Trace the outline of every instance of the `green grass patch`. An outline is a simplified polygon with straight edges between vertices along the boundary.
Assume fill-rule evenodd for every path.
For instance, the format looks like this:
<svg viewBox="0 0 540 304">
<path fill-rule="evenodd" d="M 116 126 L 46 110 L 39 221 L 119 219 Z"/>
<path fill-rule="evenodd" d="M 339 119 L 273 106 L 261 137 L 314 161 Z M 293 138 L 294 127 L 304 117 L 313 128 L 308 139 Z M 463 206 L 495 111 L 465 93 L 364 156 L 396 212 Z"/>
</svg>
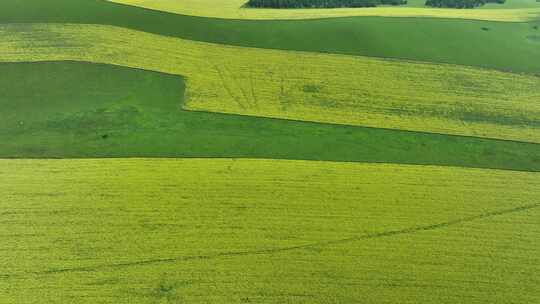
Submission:
<svg viewBox="0 0 540 304">
<path fill-rule="evenodd" d="M 40 63 L 0 63 L 0 74 L 11 76 L 0 78 L 0 105 L 3 110 L 0 115 L 0 158 L 72 158 L 95 157 L 212 157 L 265 158 L 429 164 L 536 171 L 540 171 L 540 145 L 478 138 L 303 122 L 212 113 L 186 111 L 181 109 L 184 93 L 184 83 L 182 77 L 114 66 L 71 62 L 44 62 Z"/>
<path fill-rule="evenodd" d="M 519 72 L 540 73 L 540 61 L 531 59 L 540 57 L 540 49 L 526 37 L 531 35 L 532 23 L 515 23 L 423 18 L 356 17 L 312 20 L 272 21 L 227 20 L 187 16 L 155 11 L 97 0 L 21 0 L 0 2 L 0 23 L 25 22 L 85 23 L 114 25 L 164 35 L 194 40 L 242 46 L 372 56 L 458 64 L 493 68 Z M 488 27 L 489 31 L 481 30 Z"/>
</svg>

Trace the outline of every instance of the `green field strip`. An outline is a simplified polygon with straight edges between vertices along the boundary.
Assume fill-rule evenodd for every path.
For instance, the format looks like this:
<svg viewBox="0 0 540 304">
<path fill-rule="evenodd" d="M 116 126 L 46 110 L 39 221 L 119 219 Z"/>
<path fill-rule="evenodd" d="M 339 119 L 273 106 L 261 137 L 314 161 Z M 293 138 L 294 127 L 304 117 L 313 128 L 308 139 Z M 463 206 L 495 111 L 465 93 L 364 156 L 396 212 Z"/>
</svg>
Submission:
<svg viewBox="0 0 540 304">
<path fill-rule="evenodd" d="M 240 303 L 244 302 L 273 303 L 294 299 L 295 303 L 353 302 L 360 297 L 366 303 L 454 303 L 466 299 L 470 303 L 535 303 L 540 297 L 537 291 L 540 249 L 537 240 L 540 234 L 539 215 L 540 177 L 538 173 L 428 166 L 243 159 L 121 159 L 9 160 L 0 160 L 0 239 L 2 243 L 0 287 L 0 302 L 9 304 L 77 301 L 81 303 L 154 303 L 203 302 Z"/>
<path fill-rule="evenodd" d="M 272 21 L 228 20 L 178 15 L 96 0 L 21 0 L 17 1 L 1 1 L 0 6 L 0 23 L 69 23 L 104 24 L 118 26 L 163 35 L 193 40 L 240 46 L 277 49 L 334 53 L 458 64 L 492 68 L 517 72 L 540 73 L 540 61 L 529 59 L 540 57 L 540 49 L 536 38 L 540 33 L 535 27 L 539 21 L 520 23 L 492 22 L 431 18 L 406 18 L 362 17 L 282 21 Z"/>
<path fill-rule="evenodd" d="M 418 63 L 350 56 L 246 48 L 196 42 L 103 25 L 12 24 L 0 26 L 0 61 L 72 60 L 94 62 L 139 68 L 184 76 L 188 80 L 184 109 L 340 124 L 491 138 L 540 143 L 540 102 L 540 77 L 449 65 Z"/>
<path fill-rule="evenodd" d="M 114 66 L 72 62 L 44 62 L 40 63 L 0 63 L 2 74 L 11 76 L 0 80 L 1 86 L 0 103 L 3 109 L 0 125 L 0 158 L 77 158 L 118 157 L 155 157 L 264 158 L 401 163 L 508 169 L 526 171 L 540 171 L 540 145 L 527 143 L 425 133 L 294 121 L 182 110 L 181 105 L 184 94 L 184 80 L 178 76 Z"/>
</svg>

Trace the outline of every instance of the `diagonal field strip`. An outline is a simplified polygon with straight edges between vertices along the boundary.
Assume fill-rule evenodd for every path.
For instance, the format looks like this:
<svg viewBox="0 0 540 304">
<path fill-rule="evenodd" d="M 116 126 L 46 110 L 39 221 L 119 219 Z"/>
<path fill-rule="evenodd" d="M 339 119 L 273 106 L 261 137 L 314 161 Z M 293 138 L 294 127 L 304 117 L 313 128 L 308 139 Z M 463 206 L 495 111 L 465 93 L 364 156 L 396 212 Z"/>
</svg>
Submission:
<svg viewBox="0 0 540 304">
<path fill-rule="evenodd" d="M 418 63 L 347 56 L 233 47 L 183 40 L 103 25 L 14 24 L 0 26 L 0 62 L 72 60 L 111 64 L 163 72 L 188 77 L 185 109 L 247 115 L 427 132 L 504 139 L 529 142 L 540 142 L 540 103 L 534 102 L 540 98 L 540 77 L 448 65 Z"/>
<path fill-rule="evenodd" d="M 524 212 L 540 207 L 540 203 L 535 203 L 507 209 L 492 211 L 476 215 L 433 224 L 412 227 L 396 230 L 386 231 L 356 236 L 342 239 L 325 241 L 301 245 L 277 248 L 243 251 L 232 251 L 219 253 L 211 255 L 183 256 L 169 258 L 145 260 L 131 262 L 112 264 L 106 264 L 93 266 L 56 269 L 12 275 L 13 274 L 1 274 L 0 277 L 7 279 L 24 277 L 30 275 L 50 275 L 73 272 L 89 272 L 103 270 L 112 270 L 130 267 L 182 262 L 196 260 L 208 260 L 222 258 L 255 255 L 266 255 L 297 250 L 322 247 L 353 242 L 378 238 L 392 237 L 401 235 L 410 234 L 446 228 L 457 225 L 466 223 L 515 213 Z"/>
<path fill-rule="evenodd" d="M 186 39 L 231 45 L 276 49 L 333 53 L 459 64 L 486 67 L 517 72 L 536 73 L 540 70 L 540 62 L 522 59 L 538 57 L 540 50 L 526 36 L 538 34 L 534 27 L 539 21 L 521 22 L 497 22 L 457 19 L 431 18 L 356 17 L 303 20 L 232 20 L 196 17 L 167 13 L 107 2 L 103 0 L 57 0 L 45 2 L 41 0 L 0 1 L 0 23 L 64 23 L 113 25 L 163 35 Z M 460 14 L 475 14 L 485 10 L 464 10 L 446 9 L 445 11 Z M 533 9 L 526 20 L 537 20 L 539 9 Z M 508 18 L 502 9 L 495 12 Z M 373 37 L 385 37 L 385 39 L 373 39 Z M 482 27 L 490 29 L 486 32 Z"/>
</svg>

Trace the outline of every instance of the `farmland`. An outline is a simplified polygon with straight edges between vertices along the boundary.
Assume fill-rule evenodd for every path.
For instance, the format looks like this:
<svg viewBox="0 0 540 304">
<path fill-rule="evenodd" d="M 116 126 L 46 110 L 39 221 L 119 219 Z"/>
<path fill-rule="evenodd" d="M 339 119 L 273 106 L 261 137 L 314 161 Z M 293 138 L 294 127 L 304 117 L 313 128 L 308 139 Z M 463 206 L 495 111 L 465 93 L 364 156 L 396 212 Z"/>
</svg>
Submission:
<svg viewBox="0 0 540 304">
<path fill-rule="evenodd" d="M 46 303 L 272 303 L 475 304 L 540 303 L 540 89 L 540 7 L 536 0 L 506 0 L 506 4 L 489 4 L 470 10 L 426 8 L 422 0 L 412 0 L 402 7 L 381 7 L 362 9 L 258 9 L 242 7 L 247 0 L 0 0 L 0 304 Z"/>
<path fill-rule="evenodd" d="M 271 303 L 286 301 L 297 303 L 352 303 L 360 297 L 366 303 L 453 303 L 465 298 L 471 303 L 505 303 L 507 299 L 524 303 L 534 303 L 538 298 L 538 241 L 540 208 L 535 202 L 540 194 L 540 180 L 537 173 L 395 165 L 262 160 L 156 160 L 146 159 L 104 160 L 1 160 L 0 194 L 10 202 L 3 201 L 0 227 L 3 249 L 0 260 L 7 268 L 1 275 L 2 303 L 68 302 L 74 298 L 79 303 L 180 303 L 185 302 L 240 303 L 244 302 Z"/>
</svg>

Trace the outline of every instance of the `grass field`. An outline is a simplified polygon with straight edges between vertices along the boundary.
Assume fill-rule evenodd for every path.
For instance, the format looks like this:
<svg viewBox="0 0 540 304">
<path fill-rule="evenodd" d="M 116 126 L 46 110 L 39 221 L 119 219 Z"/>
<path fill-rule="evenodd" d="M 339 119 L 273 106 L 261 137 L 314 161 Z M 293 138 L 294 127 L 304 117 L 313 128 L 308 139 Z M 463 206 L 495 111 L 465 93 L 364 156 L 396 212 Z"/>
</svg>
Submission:
<svg viewBox="0 0 540 304">
<path fill-rule="evenodd" d="M 361 298 L 363 303 L 458 303 L 466 299 L 467 303 L 536 303 L 539 299 L 539 255 L 540 179 L 538 173 L 414 166 L 263 160 L 158 160 L 146 159 L 104 160 L 0 160 L 0 183 L 1 209 L 0 236 L 2 244 L 0 286 L 0 302 L 7 303 L 202 303 L 352 303 Z"/>
<path fill-rule="evenodd" d="M 407 5 L 396 7 L 356 8 L 322 9 L 252 9 L 243 7 L 247 0 L 178 0 L 174 1 L 168 0 L 108 0 L 117 3 L 137 6 L 145 8 L 187 15 L 218 18 L 263 20 L 268 19 L 307 19 L 356 16 L 415 17 L 457 18 L 461 19 L 517 22 L 534 20 L 540 16 L 540 3 L 535 0 L 507 0 L 505 4 L 490 4 L 481 9 L 467 10 L 443 9 L 424 7 L 425 0 L 417 1 L 413 0 Z"/>
<path fill-rule="evenodd" d="M 141 68 L 185 76 L 187 80 L 187 109 L 367 126 L 536 142 L 540 142 L 540 95 L 540 77 L 453 66 L 383 60 L 359 57 L 315 54 L 229 47 L 170 38 L 108 26 L 86 25 L 6 25 L 0 27 L 0 61 L 75 60 L 105 63 Z"/>
<path fill-rule="evenodd" d="M 0 157 L 58 158 L 109 157 L 212 157 L 265 158 L 434 164 L 532 171 L 540 171 L 540 145 L 473 138 L 312 123 L 187 111 L 181 109 L 184 92 L 183 78 L 175 76 L 111 66 L 69 62 L 46 62 L 42 63 L 26 63 L 0 64 L 0 74 L 11 76 L 0 78 L 0 105 L 3 110 L 0 116 Z"/>
<path fill-rule="evenodd" d="M 144 9 L 97 0 L 17 0 L 19 1 L 0 1 L 0 23 L 75 23 L 111 25 L 163 35 L 193 40 L 231 45 L 264 48 L 382 57 L 476 66 L 517 72 L 540 73 L 540 60 L 530 60 L 530 58 L 540 58 L 540 21 L 515 23 L 494 22 L 433 18 L 406 18 L 360 17 L 283 21 L 271 21 L 229 20 L 178 15 Z"/>
</svg>

